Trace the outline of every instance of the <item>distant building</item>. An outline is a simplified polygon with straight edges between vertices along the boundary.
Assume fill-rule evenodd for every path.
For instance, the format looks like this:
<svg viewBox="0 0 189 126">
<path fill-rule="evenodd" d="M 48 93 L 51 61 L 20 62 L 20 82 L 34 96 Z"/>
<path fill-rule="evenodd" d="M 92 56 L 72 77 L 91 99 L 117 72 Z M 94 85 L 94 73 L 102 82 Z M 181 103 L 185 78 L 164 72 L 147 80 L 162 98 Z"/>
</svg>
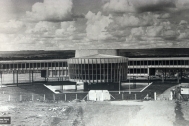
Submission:
<svg viewBox="0 0 189 126">
<path fill-rule="evenodd" d="M 189 79 L 189 57 L 172 57 L 167 55 L 160 57 L 147 57 L 148 54 L 153 55 L 148 52 L 144 57 L 139 54 L 127 58 L 127 53 L 123 52 L 123 50 L 109 49 L 102 50 L 98 49 L 94 49 L 92 50 L 76 50 L 75 57 L 66 59 L 55 59 L 33 60 L 14 60 L 0 61 L 0 84 L 12 84 L 29 83 L 44 82 L 42 83 L 55 82 L 61 84 L 66 84 L 70 81 L 70 84 L 76 84 L 76 82 L 80 82 L 84 83 L 84 90 L 97 89 L 115 89 L 119 88 L 119 83 L 139 78 L 144 78 L 147 80 L 160 79 L 161 81 L 165 81 L 169 79 L 174 79 L 178 82 L 183 79 Z"/>
</svg>

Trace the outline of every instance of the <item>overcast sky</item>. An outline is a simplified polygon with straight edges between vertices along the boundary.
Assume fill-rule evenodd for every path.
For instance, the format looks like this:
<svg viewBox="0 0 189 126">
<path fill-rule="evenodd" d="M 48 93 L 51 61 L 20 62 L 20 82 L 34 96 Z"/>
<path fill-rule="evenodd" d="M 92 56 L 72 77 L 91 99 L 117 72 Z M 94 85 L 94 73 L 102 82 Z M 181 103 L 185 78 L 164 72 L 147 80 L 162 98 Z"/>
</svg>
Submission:
<svg viewBox="0 0 189 126">
<path fill-rule="evenodd" d="M 133 48 L 189 48 L 189 0 L 0 0 L 0 14 L 1 12 L 0 21 L 0 51 L 15 50 L 60 50 L 64 49 L 69 50 L 69 49 L 104 48 L 128 49 Z"/>
</svg>

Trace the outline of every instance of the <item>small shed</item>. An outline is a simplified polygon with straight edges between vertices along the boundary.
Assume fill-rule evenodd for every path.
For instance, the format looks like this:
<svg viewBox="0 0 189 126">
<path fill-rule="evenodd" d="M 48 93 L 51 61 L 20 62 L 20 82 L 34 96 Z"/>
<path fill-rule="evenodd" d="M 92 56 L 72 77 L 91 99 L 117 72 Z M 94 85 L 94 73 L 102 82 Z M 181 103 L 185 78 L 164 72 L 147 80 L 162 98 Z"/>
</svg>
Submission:
<svg viewBox="0 0 189 126">
<path fill-rule="evenodd" d="M 110 98 L 110 94 L 108 90 L 90 90 L 88 94 L 89 96 L 89 100 L 96 101 L 105 101 L 110 100 L 111 96 Z"/>
</svg>

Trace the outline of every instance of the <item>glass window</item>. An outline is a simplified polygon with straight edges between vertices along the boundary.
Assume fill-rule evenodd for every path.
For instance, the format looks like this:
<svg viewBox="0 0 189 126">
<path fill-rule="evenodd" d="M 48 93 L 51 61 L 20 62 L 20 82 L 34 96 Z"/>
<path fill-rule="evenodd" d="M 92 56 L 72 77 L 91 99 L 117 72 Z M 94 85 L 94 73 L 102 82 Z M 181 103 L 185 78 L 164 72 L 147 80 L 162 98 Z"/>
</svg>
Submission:
<svg viewBox="0 0 189 126">
<path fill-rule="evenodd" d="M 189 61 L 187 60 L 185 60 L 185 65 L 189 65 Z"/>
<path fill-rule="evenodd" d="M 180 60 L 177 61 L 179 66 L 180 64 L 181 66 L 181 61 Z"/>
<path fill-rule="evenodd" d="M 159 61 L 156 60 L 155 63 L 155 65 L 159 65 Z"/>
<path fill-rule="evenodd" d="M 171 65 L 168 63 L 170 63 L 167 59 L 166 61 L 166 65 Z"/>
<path fill-rule="evenodd" d="M 151 61 L 149 59 L 148 64 L 148 65 L 152 65 Z"/>
<path fill-rule="evenodd" d="M 178 65 L 177 62 L 177 60 L 174 60 L 174 65 Z"/>
<path fill-rule="evenodd" d="M 37 67 L 39 68 L 40 67 L 40 63 L 37 63 Z"/>
<path fill-rule="evenodd" d="M 19 62 L 18 67 L 19 68 L 21 68 L 21 64 Z"/>
<path fill-rule="evenodd" d="M 29 68 L 29 63 L 26 63 L 26 68 Z"/>
<path fill-rule="evenodd" d="M 141 65 L 139 60 L 138 62 L 137 60 L 137 64 L 135 65 Z"/>
<path fill-rule="evenodd" d="M 137 73 L 141 73 L 139 68 L 138 70 L 137 68 Z"/>
<path fill-rule="evenodd" d="M 151 61 L 152 65 L 154 65 L 154 62 L 156 61 Z"/>
<path fill-rule="evenodd" d="M 144 61 L 141 61 L 141 65 L 144 65 Z"/>
<path fill-rule="evenodd" d="M 147 65 L 147 61 L 144 61 L 144 65 Z"/>
<path fill-rule="evenodd" d="M 181 65 L 185 65 L 185 60 L 181 60 Z"/>
</svg>

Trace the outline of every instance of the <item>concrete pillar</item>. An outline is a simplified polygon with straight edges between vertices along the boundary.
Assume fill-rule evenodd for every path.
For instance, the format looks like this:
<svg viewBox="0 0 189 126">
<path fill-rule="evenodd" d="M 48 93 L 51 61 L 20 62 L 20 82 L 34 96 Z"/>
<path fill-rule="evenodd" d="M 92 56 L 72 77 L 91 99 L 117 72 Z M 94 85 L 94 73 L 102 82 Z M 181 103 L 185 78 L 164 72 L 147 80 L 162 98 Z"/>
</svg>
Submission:
<svg viewBox="0 0 189 126">
<path fill-rule="evenodd" d="M 171 90 L 170 95 L 170 100 L 173 100 L 173 94 Z"/>
<path fill-rule="evenodd" d="M 166 67 L 165 69 L 165 81 L 166 79 Z"/>
<path fill-rule="evenodd" d="M 31 74 L 29 69 L 29 83 L 31 83 Z"/>
<path fill-rule="evenodd" d="M 32 85 L 33 83 L 33 71 L 31 71 L 32 73 L 31 80 Z"/>
<path fill-rule="evenodd" d="M 17 80 L 17 87 L 18 85 L 18 71 L 16 72 Z"/>
<path fill-rule="evenodd" d="M 15 82 L 14 71 L 13 72 L 13 85 Z"/>
<path fill-rule="evenodd" d="M 155 91 L 154 94 L 154 100 L 157 100 L 156 93 Z"/>
<path fill-rule="evenodd" d="M 75 85 L 75 91 L 77 91 L 77 82 Z"/>
<path fill-rule="evenodd" d="M 162 81 L 164 84 L 164 71 L 162 69 Z"/>
<path fill-rule="evenodd" d="M 0 87 L 2 87 L 2 70 L 0 73 L 0 77 L 1 81 Z"/>
</svg>

